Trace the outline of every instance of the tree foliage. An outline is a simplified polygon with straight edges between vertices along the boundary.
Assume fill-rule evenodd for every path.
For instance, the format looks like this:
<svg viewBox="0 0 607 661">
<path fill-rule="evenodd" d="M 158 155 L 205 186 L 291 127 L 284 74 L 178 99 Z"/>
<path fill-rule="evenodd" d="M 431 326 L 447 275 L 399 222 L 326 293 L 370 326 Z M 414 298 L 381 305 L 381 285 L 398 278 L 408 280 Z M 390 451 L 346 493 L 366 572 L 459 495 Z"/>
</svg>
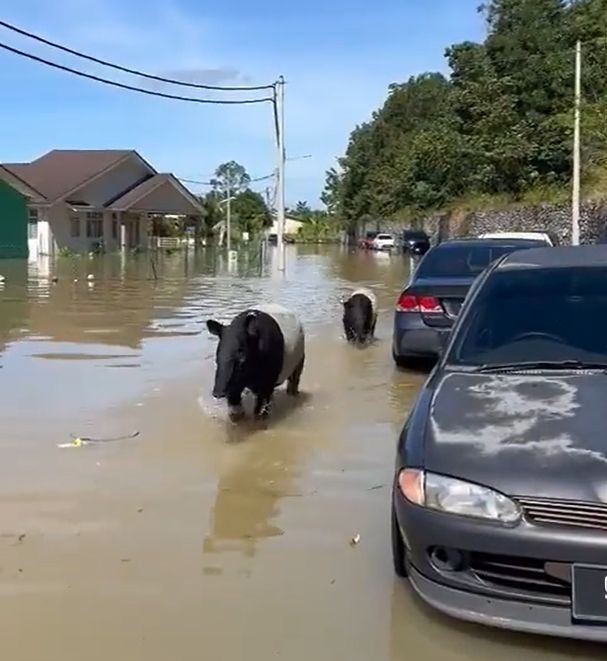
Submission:
<svg viewBox="0 0 607 661">
<path fill-rule="evenodd" d="M 218 225 L 226 220 L 228 190 L 231 198 L 231 227 L 233 232 L 255 234 L 270 226 L 272 221 L 270 212 L 261 193 L 250 190 L 249 185 L 251 180 L 244 166 L 234 161 L 230 161 L 219 166 L 216 171 L 216 175 L 212 182 L 213 188 L 205 195 L 199 198 L 205 210 L 204 221 L 204 234 L 210 236 L 214 234 L 214 230 Z"/>
<path fill-rule="evenodd" d="M 262 195 L 247 188 L 236 196 L 232 202 L 232 216 L 234 221 L 242 232 L 247 232 L 254 234 L 271 225 L 272 221 L 271 216 L 264 199 Z"/>
<path fill-rule="evenodd" d="M 575 40 L 584 41 L 582 151 L 585 174 L 605 163 L 607 144 L 607 0 L 490 0 L 480 8 L 486 20 L 487 34 L 483 43 L 464 42 L 447 48 L 446 56 L 450 71 L 449 78 L 437 73 L 426 73 L 390 86 L 384 105 L 365 123 L 354 128 L 338 169 L 328 170 L 322 198 L 329 212 L 341 218 L 348 226 L 365 219 L 394 217 L 443 207 L 463 197 L 497 195 L 520 199 L 530 191 L 567 186 L 571 172 Z"/>
<path fill-rule="evenodd" d="M 226 192 L 229 190 L 231 195 L 247 189 L 251 181 L 251 179 L 244 166 L 234 161 L 230 161 L 220 165 L 215 172 L 215 177 L 212 182 L 217 187 Z"/>
</svg>

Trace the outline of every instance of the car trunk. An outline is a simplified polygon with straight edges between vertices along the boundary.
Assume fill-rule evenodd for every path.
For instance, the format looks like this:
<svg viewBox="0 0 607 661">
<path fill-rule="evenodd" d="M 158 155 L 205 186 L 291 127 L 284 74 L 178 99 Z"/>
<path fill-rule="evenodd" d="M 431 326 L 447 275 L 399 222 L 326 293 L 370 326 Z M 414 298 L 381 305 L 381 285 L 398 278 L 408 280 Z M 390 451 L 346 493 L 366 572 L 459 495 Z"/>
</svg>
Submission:
<svg viewBox="0 0 607 661">
<path fill-rule="evenodd" d="M 422 305 L 421 311 L 422 317 L 425 324 L 432 327 L 448 327 L 452 326 L 463 304 L 466 295 L 475 278 L 449 279 L 440 279 L 420 279 L 406 292 L 419 298 L 424 297 L 433 297 L 438 301 L 439 310 L 426 311 Z"/>
</svg>

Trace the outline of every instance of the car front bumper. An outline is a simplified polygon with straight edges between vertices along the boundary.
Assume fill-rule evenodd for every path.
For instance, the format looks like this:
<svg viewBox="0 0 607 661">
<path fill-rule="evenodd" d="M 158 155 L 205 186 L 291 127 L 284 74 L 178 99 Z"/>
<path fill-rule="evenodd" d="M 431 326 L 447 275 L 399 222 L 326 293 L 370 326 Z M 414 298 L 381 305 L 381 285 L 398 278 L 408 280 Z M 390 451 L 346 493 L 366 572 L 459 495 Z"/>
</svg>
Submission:
<svg viewBox="0 0 607 661">
<path fill-rule="evenodd" d="M 571 587 L 571 567 L 573 563 L 605 566 L 607 575 L 607 537 L 601 532 L 534 525 L 524 520 L 514 528 L 446 514 L 415 506 L 407 502 L 396 487 L 393 499 L 398 524 L 408 557 L 410 583 L 417 594 L 430 606 L 454 618 L 510 630 L 593 641 L 607 641 L 607 623 L 598 625 L 574 621 L 572 614 Z M 431 550 L 443 548 L 461 552 L 466 559 L 456 570 L 437 565 Z M 559 567 L 560 578 L 553 573 Z"/>
</svg>

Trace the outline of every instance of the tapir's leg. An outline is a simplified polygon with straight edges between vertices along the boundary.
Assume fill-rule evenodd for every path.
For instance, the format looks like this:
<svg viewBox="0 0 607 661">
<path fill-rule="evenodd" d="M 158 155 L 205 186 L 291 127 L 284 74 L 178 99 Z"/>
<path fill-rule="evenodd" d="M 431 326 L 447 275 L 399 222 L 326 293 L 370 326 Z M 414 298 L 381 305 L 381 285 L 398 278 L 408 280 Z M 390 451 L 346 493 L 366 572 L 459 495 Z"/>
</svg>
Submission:
<svg viewBox="0 0 607 661">
<path fill-rule="evenodd" d="M 228 393 L 227 399 L 228 407 L 228 413 L 230 420 L 235 421 L 241 419 L 244 415 L 244 410 L 242 404 L 242 392 L 236 393 Z"/>
<path fill-rule="evenodd" d="M 287 394 L 292 396 L 296 396 L 299 392 L 299 385 L 302 373 L 304 368 L 305 357 L 304 355 L 292 374 L 289 378 L 287 382 Z"/>
<path fill-rule="evenodd" d="M 271 407 L 272 399 L 272 391 L 268 394 L 257 394 L 256 399 L 254 413 L 256 417 L 265 418 L 269 415 Z"/>
<path fill-rule="evenodd" d="M 377 316 L 374 316 L 371 327 L 370 338 L 372 339 L 375 335 L 375 331 L 377 319 Z"/>
</svg>

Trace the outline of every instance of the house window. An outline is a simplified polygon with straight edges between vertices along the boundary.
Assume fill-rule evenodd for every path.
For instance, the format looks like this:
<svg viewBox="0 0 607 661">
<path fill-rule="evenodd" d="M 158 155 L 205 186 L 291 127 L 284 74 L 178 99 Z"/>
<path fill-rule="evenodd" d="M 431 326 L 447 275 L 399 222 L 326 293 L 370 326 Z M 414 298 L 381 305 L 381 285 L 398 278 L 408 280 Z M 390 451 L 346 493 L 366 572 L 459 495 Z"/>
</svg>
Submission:
<svg viewBox="0 0 607 661">
<path fill-rule="evenodd" d="M 80 218 L 77 216 L 72 216 L 70 219 L 70 232 L 72 238 L 80 238 Z"/>
<path fill-rule="evenodd" d="M 95 239 L 102 238 L 103 236 L 103 212 L 86 212 L 87 230 L 87 237 Z"/>
<path fill-rule="evenodd" d="M 38 235 L 38 210 L 33 208 L 29 208 L 28 213 L 28 239 L 36 239 Z"/>
</svg>

